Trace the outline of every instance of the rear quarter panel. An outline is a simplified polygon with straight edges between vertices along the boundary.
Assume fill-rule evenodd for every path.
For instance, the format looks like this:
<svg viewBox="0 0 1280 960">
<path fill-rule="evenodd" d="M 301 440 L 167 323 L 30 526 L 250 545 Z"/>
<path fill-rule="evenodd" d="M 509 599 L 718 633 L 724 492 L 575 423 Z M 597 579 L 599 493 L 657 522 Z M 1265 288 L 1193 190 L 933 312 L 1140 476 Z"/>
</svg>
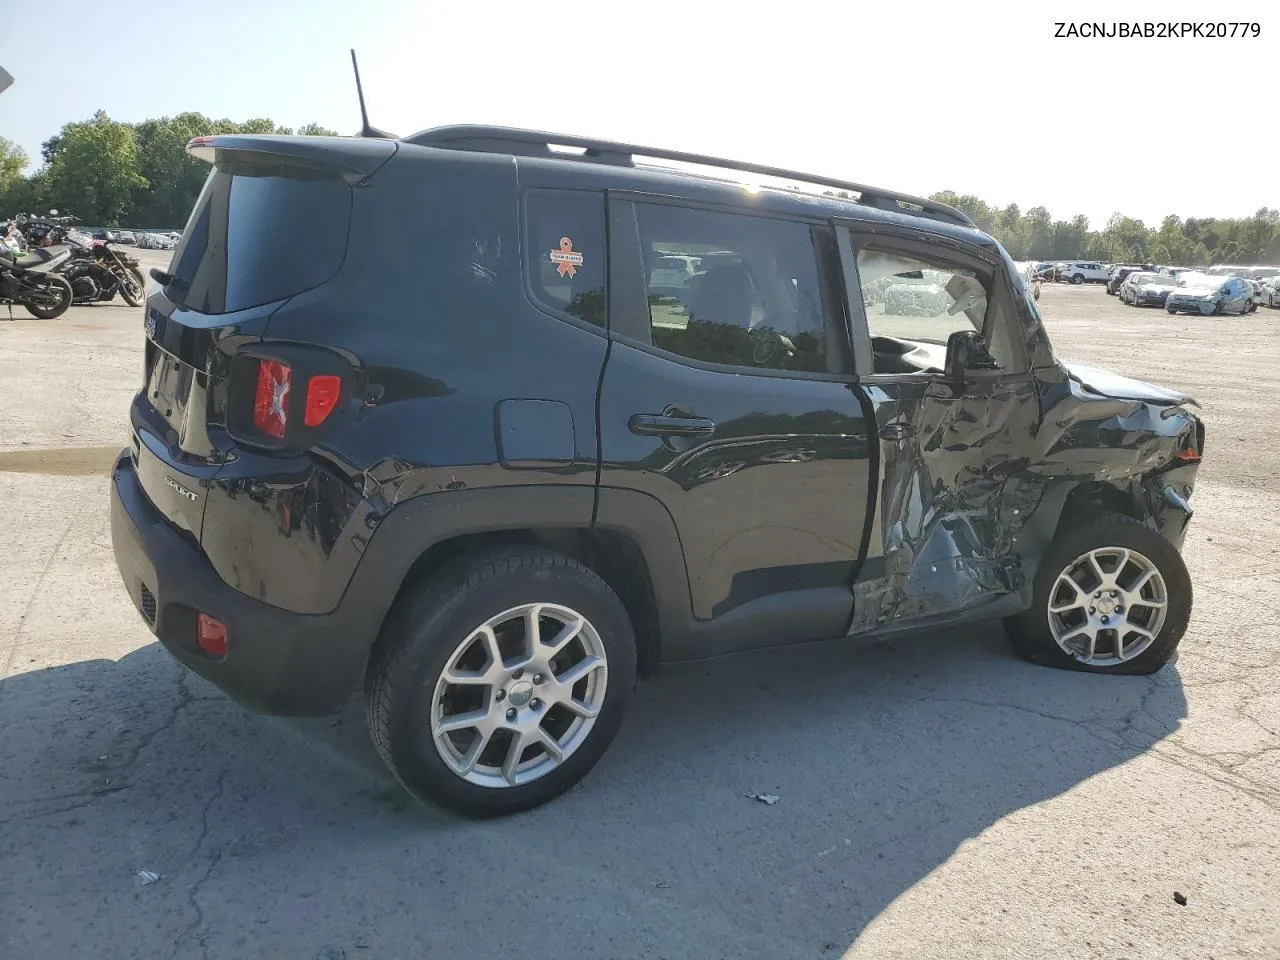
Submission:
<svg viewBox="0 0 1280 960">
<path fill-rule="evenodd" d="M 321 443 L 309 453 L 295 457 L 241 455 L 219 472 L 209 489 L 204 548 L 222 578 L 260 599 L 301 612 L 327 612 L 335 607 L 373 534 L 396 506 L 427 494 L 531 485 L 565 486 L 580 489 L 576 511 L 583 526 L 592 521 L 596 459 L 595 394 L 607 342 L 604 336 L 540 312 L 525 296 L 520 277 L 519 197 L 512 158 L 402 146 L 396 156 L 355 192 L 350 237 L 344 266 L 331 282 L 287 301 L 272 317 L 262 342 L 304 342 L 328 347 L 347 357 L 358 373 L 356 395 L 344 396 Z M 498 443 L 499 424 L 508 426 L 505 450 Z M 509 400 L 545 402 L 508 404 L 499 420 L 499 404 Z"/>
</svg>

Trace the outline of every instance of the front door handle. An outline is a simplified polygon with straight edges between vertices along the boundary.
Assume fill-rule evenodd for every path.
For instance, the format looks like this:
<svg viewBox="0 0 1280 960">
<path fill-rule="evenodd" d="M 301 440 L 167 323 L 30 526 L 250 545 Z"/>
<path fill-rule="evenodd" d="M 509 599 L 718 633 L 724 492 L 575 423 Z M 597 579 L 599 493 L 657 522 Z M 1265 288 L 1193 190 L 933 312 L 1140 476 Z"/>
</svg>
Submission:
<svg viewBox="0 0 1280 960">
<path fill-rule="evenodd" d="M 629 428 L 632 433 L 643 436 L 682 437 L 694 438 L 710 436 L 714 433 L 716 426 L 714 421 L 704 418 L 668 415 L 636 414 L 629 419 Z"/>
<path fill-rule="evenodd" d="M 914 429 L 909 424 L 898 422 L 886 424 L 880 429 L 879 436 L 885 440 L 904 440 L 914 435 Z"/>
</svg>

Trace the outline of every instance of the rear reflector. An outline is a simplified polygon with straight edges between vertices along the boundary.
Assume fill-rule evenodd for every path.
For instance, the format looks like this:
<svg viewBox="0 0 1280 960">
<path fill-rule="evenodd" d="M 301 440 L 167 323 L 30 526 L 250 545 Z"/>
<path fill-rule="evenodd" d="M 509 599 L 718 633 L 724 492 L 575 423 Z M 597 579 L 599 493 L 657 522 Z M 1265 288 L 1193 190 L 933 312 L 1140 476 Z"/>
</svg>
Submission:
<svg viewBox="0 0 1280 960">
<path fill-rule="evenodd" d="M 220 621 L 201 612 L 197 619 L 197 644 L 208 655 L 220 657 L 226 655 L 228 646 L 226 626 Z"/>
<path fill-rule="evenodd" d="M 291 384 L 291 371 L 288 365 L 272 360 L 260 360 L 255 395 L 253 426 L 267 436 L 279 439 L 284 437 L 288 420 L 288 396 Z"/>
<path fill-rule="evenodd" d="M 307 390 L 304 423 L 308 427 L 318 426 L 327 418 L 337 404 L 341 390 L 341 377 L 334 375 L 317 375 L 310 379 Z"/>
</svg>

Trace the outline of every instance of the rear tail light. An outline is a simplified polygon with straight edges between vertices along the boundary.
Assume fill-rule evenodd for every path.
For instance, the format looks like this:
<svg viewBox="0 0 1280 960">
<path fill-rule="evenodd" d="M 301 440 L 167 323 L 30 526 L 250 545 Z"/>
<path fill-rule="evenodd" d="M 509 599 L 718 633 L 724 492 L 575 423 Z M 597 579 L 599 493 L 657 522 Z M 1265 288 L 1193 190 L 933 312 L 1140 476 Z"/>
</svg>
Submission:
<svg viewBox="0 0 1280 960">
<path fill-rule="evenodd" d="M 291 388 L 291 367 L 276 360 L 259 360 L 253 417 L 253 426 L 266 436 L 279 439 L 284 437 L 288 424 L 288 395 Z"/>
<path fill-rule="evenodd" d="M 199 613 L 197 619 L 197 643 L 201 650 L 212 656 L 221 657 L 226 655 L 228 647 L 227 628 L 222 622 L 204 613 Z"/>
<path fill-rule="evenodd" d="M 341 378 L 335 375 L 317 375 L 310 378 L 307 389 L 304 422 L 306 427 L 315 427 L 324 422 L 337 404 L 341 390 Z"/>
<path fill-rule="evenodd" d="M 282 342 L 265 345 L 254 344 L 239 351 L 233 358 L 226 397 L 226 426 L 233 440 L 262 450 L 300 452 L 314 446 L 339 418 L 339 407 L 348 397 L 360 395 L 356 372 L 349 360 L 326 348 Z"/>
</svg>

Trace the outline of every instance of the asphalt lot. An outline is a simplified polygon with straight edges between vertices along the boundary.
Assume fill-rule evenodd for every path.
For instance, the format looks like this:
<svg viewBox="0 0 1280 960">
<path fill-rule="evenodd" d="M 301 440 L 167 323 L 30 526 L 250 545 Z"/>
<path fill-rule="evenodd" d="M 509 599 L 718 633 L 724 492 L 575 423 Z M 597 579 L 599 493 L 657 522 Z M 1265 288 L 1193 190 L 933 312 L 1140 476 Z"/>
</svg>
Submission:
<svg viewBox="0 0 1280 960">
<path fill-rule="evenodd" d="M 724 660 L 642 684 L 619 739 L 585 783 L 548 807 L 504 821 L 472 824 L 408 801 L 383 770 L 366 738 L 358 700 L 334 720 L 294 721 L 252 716 L 173 663 L 154 641 L 120 585 L 111 554 L 105 470 L 126 439 L 127 404 L 141 377 L 141 311 L 120 306 L 76 308 L 59 321 L 0 320 L 0 872 L 0 958 L 295 958 L 542 957 L 1177 958 L 1280 957 L 1280 310 L 1212 320 L 1123 307 L 1097 287 L 1045 286 L 1042 305 L 1058 354 L 1190 391 L 1202 401 L 1209 435 L 1186 553 L 1196 587 L 1195 617 L 1176 661 L 1152 678 L 1102 678 L 1037 668 L 1012 658 L 999 625 L 855 645 L 835 643 Z M 751 791 L 781 795 L 776 807 L 746 799 Z M 142 250 L 151 266 L 167 255 Z"/>
</svg>

